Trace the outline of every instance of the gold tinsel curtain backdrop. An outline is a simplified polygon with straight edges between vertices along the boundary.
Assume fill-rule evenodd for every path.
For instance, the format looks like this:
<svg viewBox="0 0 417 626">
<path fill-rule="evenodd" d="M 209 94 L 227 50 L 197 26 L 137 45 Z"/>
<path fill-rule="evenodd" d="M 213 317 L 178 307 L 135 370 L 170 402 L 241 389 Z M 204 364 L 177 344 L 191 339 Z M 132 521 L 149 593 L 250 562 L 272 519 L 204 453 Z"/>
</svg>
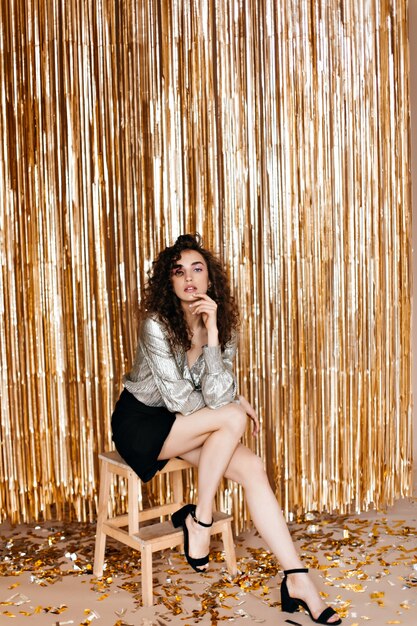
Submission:
<svg viewBox="0 0 417 626">
<path fill-rule="evenodd" d="M 94 518 L 98 476 L 97 452 L 111 446 L 109 418 L 136 343 L 135 307 L 153 256 L 180 233 L 197 230 L 222 257 L 235 286 L 242 313 L 241 342 L 238 363 L 239 388 L 257 407 L 263 423 L 259 440 L 246 439 L 262 456 L 287 515 L 313 509 L 344 511 L 388 504 L 411 491 L 410 345 L 410 217 L 407 13 L 406 0 L 239 0 L 230 3 L 219 0 L 5 0 L 0 7 L 0 254 L 0 372 L 1 414 L 0 493 L 1 517 L 17 521 L 52 515 Z M 225 484 L 221 494 L 243 524 L 247 515 L 239 489 Z M 152 496 L 165 498 L 166 488 L 155 480 Z"/>
</svg>

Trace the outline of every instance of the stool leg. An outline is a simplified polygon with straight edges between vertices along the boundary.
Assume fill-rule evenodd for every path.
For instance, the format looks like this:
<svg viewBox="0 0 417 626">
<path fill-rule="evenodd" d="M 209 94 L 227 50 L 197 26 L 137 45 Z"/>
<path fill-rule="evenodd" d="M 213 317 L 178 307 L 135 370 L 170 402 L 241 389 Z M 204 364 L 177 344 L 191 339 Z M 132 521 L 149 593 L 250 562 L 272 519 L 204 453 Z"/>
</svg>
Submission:
<svg viewBox="0 0 417 626">
<path fill-rule="evenodd" d="M 139 490 L 139 479 L 133 470 L 128 472 L 128 529 L 129 535 L 133 535 L 139 531 L 139 506 L 138 502 Z"/>
<path fill-rule="evenodd" d="M 172 481 L 173 489 L 174 501 L 180 505 L 183 503 L 183 474 L 181 470 L 172 472 Z"/>
<path fill-rule="evenodd" d="M 108 517 L 108 500 L 110 485 L 110 472 L 108 469 L 108 464 L 102 461 L 101 460 L 100 484 L 98 510 L 95 547 L 94 560 L 94 567 L 93 572 L 96 577 L 101 577 L 103 572 L 106 538 L 106 534 L 103 529 L 103 526 Z"/>
<path fill-rule="evenodd" d="M 225 525 L 222 534 L 223 545 L 224 545 L 225 558 L 228 571 L 233 575 L 237 575 L 237 569 L 236 556 L 232 530 L 231 525 L 231 521 L 228 521 Z"/>
<path fill-rule="evenodd" d="M 141 571 L 142 593 L 142 600 L 143 606 L 148 607 L 153 606 L 153 584 L 152 561 L 152 553 L 151 546 L 145 546 L 141 551 Z"/>
<path fill-rule="evenodd" d="M 170 473 L 172 480 L 172 488 L 174 499 L 174 501 L 178 506 L 179 509 L 184 503 L 183 484 L 183 470 L 177 470 Z M 184 552 L 184 546 L 183 542 L 177 546 L 179 551 L 182 553 Z"/>
<path fill-rule="evenodd" d="M 172 483 L 174 499 L 175 503 L 177 503 L 179 509 L 183 505 L 184 501 L 183 486 L 183 470 L 178 470 L 171 473 L 172 475 Z M 183 542 L 178 546 L 178 550 L 182 553 L 184 552 L 184 546 Z"/>
</svg>

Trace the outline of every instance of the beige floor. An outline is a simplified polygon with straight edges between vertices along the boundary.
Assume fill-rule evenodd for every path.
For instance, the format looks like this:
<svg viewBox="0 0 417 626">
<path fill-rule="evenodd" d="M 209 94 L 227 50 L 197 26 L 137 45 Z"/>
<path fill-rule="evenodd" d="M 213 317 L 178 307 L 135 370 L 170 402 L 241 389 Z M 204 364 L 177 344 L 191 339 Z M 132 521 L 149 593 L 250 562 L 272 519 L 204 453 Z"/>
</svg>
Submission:
<svg viewBox="0 0 417 626">
<path fill-rule="evenodd" d="M 118 549 L 117 543 L 108 546 L 106 578 L 98 580 L 91 574 L 93 553 L 94 526 L 77 524 L 63 525 L 52 522 L 39 525 L 11 528 L 6 524 L 0 527 L 0 624 L 56 626 L 155 626 L 233 623 L 243 626 L 250 624 L 284 625 L 289 624 L 312 625 L 308 616 L 299 612 L 292 615 L 280 612 L 278 588 L 282 574 L 255 532 L 248 532 L 236 540 L 240 574 L 231 581 L 224 570 L 218 544 L 213 546 L 211 572 L 202 576 L 192 572 L 179 553 L 167 551 L 155 557 L 155 585 L 156 605 L 151 608 L 140 607 L 140 583 L 137 553 L 127 548 Z M 383 513 L 368 513 L 357 516 L 320 518 L 311 517 L 300 524 L 291 524 L 291 531 L 306 564 L 315 569 L 314 575 L 320 588 L 328 595 L 327 599 L 340 613 L 346 626 L 397 624 L 417 626 L 417 499 L 399 501 L 391 510 Z"/>
</svg>

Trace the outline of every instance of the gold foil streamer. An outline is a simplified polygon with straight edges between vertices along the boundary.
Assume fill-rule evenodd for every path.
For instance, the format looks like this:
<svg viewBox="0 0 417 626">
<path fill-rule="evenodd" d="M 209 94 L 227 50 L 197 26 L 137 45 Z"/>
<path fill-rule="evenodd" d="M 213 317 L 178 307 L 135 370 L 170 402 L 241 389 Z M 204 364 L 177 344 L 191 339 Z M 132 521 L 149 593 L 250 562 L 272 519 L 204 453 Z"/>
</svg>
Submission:
<svg viewBox="0 0 417 626">
<path fill-rule="evenodd" d="M 407 0 L 374 2 L 325 0 L 169 1 L 64 0 L 60 2 L 18 0 L 0 5 L 0 256 L 0 376 L 1 410 L 0 515 L 15 521 L 55 515 L 94 518 L 98 476 L 97 452 L 111 446 L 109 418 L 136 343 L 135 306 L 149 266 L 159 249 L 185 231 L 201 231 L 205 242 L 222 256 L 236 289 L 243 320 L 238 367 L 240 390 L 257 406 L 263 426 L 259 439 L 247 441 L 261 454 L 287 515 L 311 509 L 349 511 L 383 506 L 411 491 L 410 327 L 410 212 Z M 220 496 L 242 525 L 248 518 L 239 487 L 225 484 Z M 160 497 L 170 491 L 161 483 Z"/>
</svg>

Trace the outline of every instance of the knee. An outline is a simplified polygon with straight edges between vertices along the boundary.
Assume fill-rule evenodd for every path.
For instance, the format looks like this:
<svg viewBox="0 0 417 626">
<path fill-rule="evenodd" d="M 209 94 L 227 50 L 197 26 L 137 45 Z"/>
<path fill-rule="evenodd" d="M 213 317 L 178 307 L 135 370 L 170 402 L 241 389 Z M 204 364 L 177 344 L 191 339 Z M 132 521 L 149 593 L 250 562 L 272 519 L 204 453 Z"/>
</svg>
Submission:
<svg viewBox="0 0 417 626">
<path fill-rule="evenodd" d="M 254 476 L 258 479 L 261 476 L 266 478 L 266 473 L 262 459 L 256 454 L 253 454 L 248 461 L 249 473 Z"/>
<path fill-rule="evenodd" d="M 227 428 L 233 432 L 238 438 L 242 437 L 245 432 L 247 423 L 247 416 L 240 404 L 236 403 L 231 403 L 227 405 L 226 420 L 226 424 Z"/>
<path fill-rule="evenodd" d="M 258 488 L 263 482 L 268 480 L 262 459 L 254 453 L 253 453 L 245 458 L 245 462 L 234 470 L 239 474 L 235 479 L 246 489 L 251 485 L 256 485 Z"/>
</svg>

